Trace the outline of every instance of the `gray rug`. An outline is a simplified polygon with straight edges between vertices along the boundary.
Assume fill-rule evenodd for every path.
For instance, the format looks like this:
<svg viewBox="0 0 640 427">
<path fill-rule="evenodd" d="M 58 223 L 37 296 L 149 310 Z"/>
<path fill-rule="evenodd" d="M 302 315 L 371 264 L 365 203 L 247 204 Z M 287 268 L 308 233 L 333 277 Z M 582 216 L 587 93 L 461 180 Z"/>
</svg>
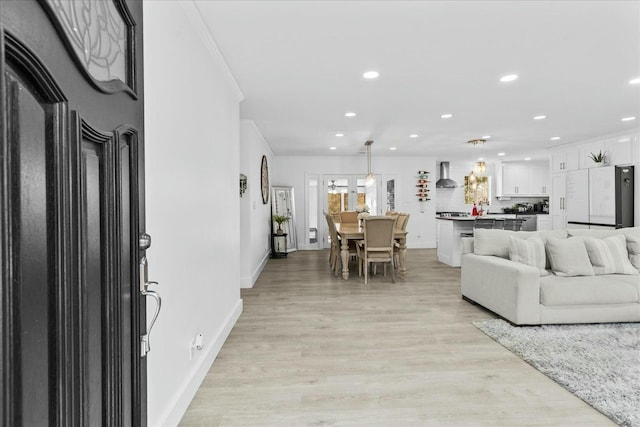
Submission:
<svg viewBox="0 0 640 427">
<path fill-rule="evenodd" d="M 526 327 L 514 327 L 504 320 L 494 319 L 472 322 L 475 326 L 541 372 L 557 382 L 621 426 L 630 427 L 640 427 L 640 323 L 601 324 L 591 325 L 553 325 Z"/>
</svg>

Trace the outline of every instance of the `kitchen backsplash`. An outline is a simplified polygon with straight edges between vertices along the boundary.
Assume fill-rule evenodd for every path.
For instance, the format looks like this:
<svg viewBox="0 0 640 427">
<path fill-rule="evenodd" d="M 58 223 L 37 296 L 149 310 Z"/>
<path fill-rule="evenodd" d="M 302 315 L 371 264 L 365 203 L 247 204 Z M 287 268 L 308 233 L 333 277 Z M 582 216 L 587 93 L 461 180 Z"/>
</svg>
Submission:
<svg viewBox="0 0 640 427">
<path fill-rule="evenodd" d="M 473 205 L 464 203 L 464 178 L 474 167 L 474 163 L 452 163 L 450 167 L 450 177 L 458 183 L 459 187 L 451 189 L 436 189 L 436 212 L 471 212 Z M 495 175 L 495 165 L 487 165 L 487 175 L 491 177 L 492 197 L 491 204 L 487 207 L 482 208 L 490 213 L 501 213 L 503 207 L 511 207 L 517 203 L 536 203 L 544 200 L 544 198 L 534 197 L 524 198 L 511 198 L 511 200 L 497 200 L 495 196 L 496 192 Z"/>
</svg>

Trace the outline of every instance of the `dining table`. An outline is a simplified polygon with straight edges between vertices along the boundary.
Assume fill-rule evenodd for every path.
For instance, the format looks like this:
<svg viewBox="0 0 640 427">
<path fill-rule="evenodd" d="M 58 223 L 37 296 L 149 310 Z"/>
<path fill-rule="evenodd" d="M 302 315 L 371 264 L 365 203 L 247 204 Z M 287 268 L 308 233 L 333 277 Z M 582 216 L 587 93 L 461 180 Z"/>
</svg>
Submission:
<svg viewBox="0 0 640 427">
<path fill-rule="evenodd" d="M 344 280 L 349 279 L 349 241 L 352 240 L 356 241 L 364 239 L 364 228 L 358 223 L 336 223 L 336 231 L 341 240 L 342 275 Z M 406 266 L 405 262 L 406 256 L 406 239 L 407 231 L 397 228 L 394 231 L 394 238 L 399 244 L 398 252 L 399 258 L 399 263 L 398 267 L 399 271 L 399 276 L 401 279 L 405 277 L 406 273 Z"/>
</svg>

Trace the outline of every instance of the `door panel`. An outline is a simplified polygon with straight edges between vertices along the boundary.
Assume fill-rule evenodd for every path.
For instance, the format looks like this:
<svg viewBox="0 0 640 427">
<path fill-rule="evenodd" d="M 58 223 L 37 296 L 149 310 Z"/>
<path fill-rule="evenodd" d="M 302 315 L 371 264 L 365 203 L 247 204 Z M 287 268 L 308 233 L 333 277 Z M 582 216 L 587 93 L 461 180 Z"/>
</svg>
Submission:
<svg viewBox="0 0 640 427">
<path fill-rule="evenodd" d="M 47 118 L 46 107 L 39 102 L 29 88 L 22 84 L 12 71 L 5 75 L 11 114 L 10 120 L 12 145 L 10 151 L 17 163 L 14 186 L 17 190 L 14 201 L 20 216 L 14 217 L 16 246 L 16 276 L 23 285 L 15 287 L 17 302 L 16 330 L 19 352 L 15 361 L 20 361 L 21 369 L 24 373 L 19 380 L 20 407 L 25 425 L 41 425 L 42 421 L 50 418 L 50 409 L 47 404 L 53 384 L 49 381 L 52 367 L 47 353 L 42 354 L 42 349 L 49 348 L 49 338 L 54 325 L 49 324 L 51 309 L 51 290 L 55 282 L 49 278 L 49 241 L 52 236 L 48 233 L 47 216 L 49 211 L 47 207 L 47 162 L 45 138 Z M 29 410 L 32 405 L 38 409 L 34 411 Z"/>
<path fill-rule="evenodd" d="M 101 198 L 105 193 L 104 182 L 104 156 L 102 147 L 98 144 L 82 141 L 82 201 L 83 209 L 82 242 L 84 246 L 83 279 L 81 286 L 82 316 L 81 326 L 84 330 L 82 334 L 85 338 L 84 368 L 87 373 L 84 404 L 88 410 L 84 419 L 87 425 L 99 425 L 102 418 L 102 413 L 104 365 L 102 355 L 106 352 L 102 345 L 103 327 L 103 311 L 105 296 L 103 279 L 107 277 L 102 261 L 105 257 L 103 237 L 106 231 L 103 224 L 104 214 Z"/>
</svg>

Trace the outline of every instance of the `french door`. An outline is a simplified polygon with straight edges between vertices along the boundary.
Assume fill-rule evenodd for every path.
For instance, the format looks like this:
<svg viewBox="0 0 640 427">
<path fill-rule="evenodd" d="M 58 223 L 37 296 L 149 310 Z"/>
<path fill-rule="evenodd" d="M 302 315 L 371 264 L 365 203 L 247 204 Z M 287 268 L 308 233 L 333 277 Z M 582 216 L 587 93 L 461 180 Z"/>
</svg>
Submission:
<svg viewBox="0 0 640 427">
<path fill-rule="evenodd" d="M 376 215 L 378 206 L 377 193 L 378 193 L 376 184 L 367 187 L 365 177 L 358 175 L 325 175 L 323 178 L 323 185 L 324 191 L 319 194 L 323 194 L 323 210 L 334 217 L 338 223 L 338 215 L 340 211 L 352 211 L 357 209 L 366 205 L 372 215 Z M 330 239 L 326 225 L 327 224 L 323 224 L 322 240 L 324 249 L 330 247 Z"/>
</svg>

